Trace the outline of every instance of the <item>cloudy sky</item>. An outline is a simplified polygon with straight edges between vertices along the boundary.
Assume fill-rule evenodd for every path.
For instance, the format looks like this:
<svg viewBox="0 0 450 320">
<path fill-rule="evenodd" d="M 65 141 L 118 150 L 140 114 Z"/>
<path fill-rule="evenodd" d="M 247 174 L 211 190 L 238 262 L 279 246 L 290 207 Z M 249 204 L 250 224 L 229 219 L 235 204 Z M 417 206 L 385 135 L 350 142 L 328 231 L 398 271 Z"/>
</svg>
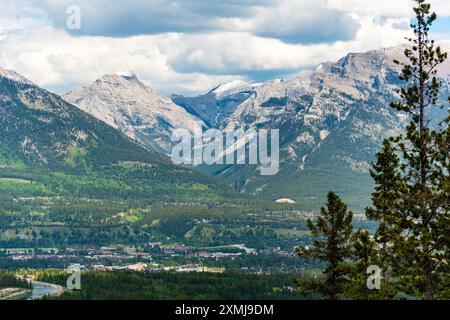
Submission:
<svg viewBox="0 0 450 320">
<path fill-rule="evenodd" d="M 164 94 L 179 93 L 191 95 L 205 92 L 221 82 L 238 79 L 254 81 L 293 76 L 324 61 L 335 60 L 348 53 L 368 50 L 402 43 L 409 32 L 408 25 L 412 17 L 411 0 L 127 0 L 0 0 L 0 67 L 13 69 L 51 91 L 58 92 L 89 84 L 103 74 L 129 70 L 135 71 L 139 78 Z M 432 5 L 440 17 L 433 30 L 435 38 L 450 39 L 450 0 L 431 0 Z M 77 28 L 77 8 L 80 9 L 80 28 Z"/>
</svg>

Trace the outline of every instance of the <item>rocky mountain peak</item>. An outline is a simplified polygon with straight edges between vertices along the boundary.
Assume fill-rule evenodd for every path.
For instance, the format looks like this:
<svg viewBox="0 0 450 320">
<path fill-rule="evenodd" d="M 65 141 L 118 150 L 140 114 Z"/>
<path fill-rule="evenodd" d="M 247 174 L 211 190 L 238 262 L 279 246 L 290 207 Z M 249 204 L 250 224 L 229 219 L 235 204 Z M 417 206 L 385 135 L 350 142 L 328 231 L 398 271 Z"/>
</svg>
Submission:
<svg viewBox="0 0 450 320">
<path fill-rule="evenodd" d="M 141 82 L 134 72 L 118 72 L 114 74 L 107 74 L 102 76 L 89 86 L 83 88 L 70 91 L 62 95 L 64 99 L 86 112 L 101 120 L 109 125 L 122 131 L 129 137 L 138 141 L 145 145 L 163 153 L 169 153 L 171 149 L 170 140 L 172 130 L 182 128 L 192 131 L 195 126 L 195 122 L 203 122 L 190 114 L 184 109 L 173 102 L 170 98 L 160 95 L 157 91 Z"/>
<path fill-rule="evenodd" d="M 129 90 L 132 88 L 139 88 L 156 93 L 153 89 L 145 85 L 143 82 L 139 80 L 137 76 L 134 72 L 129 71 L 127 72 L 119 72 L 108 74 L 103 75 L 97 79 L 94 83 L 94 85 L 101 86 L 111 86 L 115 88 L 119 87 L 124 90 Z"/>
</svg>

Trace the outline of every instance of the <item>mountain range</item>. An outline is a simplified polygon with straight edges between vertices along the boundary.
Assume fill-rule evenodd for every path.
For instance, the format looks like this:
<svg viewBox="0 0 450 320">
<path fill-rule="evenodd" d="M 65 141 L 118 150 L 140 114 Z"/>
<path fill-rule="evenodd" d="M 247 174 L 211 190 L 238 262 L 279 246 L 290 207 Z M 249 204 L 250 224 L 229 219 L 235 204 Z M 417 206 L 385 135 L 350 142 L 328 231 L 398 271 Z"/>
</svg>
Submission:
<svg viewBox="0 0 450 320">
<path fill-rule="evenodd" d="M 257 166 L 226 166 L 204 169 L 232 183 L 239 190 L 272 198 L 289 197 L 302 202 L 315 202 L 315 199 L 323 199 L 328 190 L 336 190 L 354 207 L 360 209 L 369 203 L 369 196 L 372 189 L 372 183 L 369 173 L 370 165 L 384 137 L 399 133 L 406 125 L 408 118 L 389 107 L 390 102 L 397 100 L 396 90 L 402 85 L 398 78 L 398 67 L 393 61 L 402 58 L 405 47 L 394 47 L 362 53 L 349 54 L 338 61 L 320 64 L 314 71 L 304 73 L 291 80 L 280 80 L 257 84 L 239 84 L 218 93 L 213 91 L 206 96 L 214 96 L 217 105 L 226 106 L 224 113 L 228 113 L 230 108 L 234 110 L 218 128 L 276 128 L 280 130 L 281 142 L 280 171 L 275 177 L 264 177 L 259 174 Z M 176 100 L 188 110 L 200 114 L 205 96 Z M 450 64 L 448 60 L 438 71 L 443 83 L 442 91 L 443 101 L 449 96 Z M 429 115 L 429 119 L 443 119 L 448 111 L 444 109 Z"/>
<path fill-rule="evenodd" d="M 120 131 L 63 100 L 60 96 L 47 91 L 13 71 L 0 69 L 0 182 L 13 183 L 16 188 L 18 183 L 40 186 L 39 194 L 58 195 L 63 193 L 73 196 L 111 196 L 128 198 L 133 197 L 149 200 L 164 199 L 180 200 L 183 196 L 216 199 L 228 189 L 217 179 L 185 167 L 173 165 L 169 158 L 133 140 Z"/>
<path fill-rule="evenodd" d="M 200 121 L 205 127 L 223 129 L 280 129 L 280 172 L 274 176 L 262 176 L 257 165 L 228 165 L 198 166 L 200 170 L 219 177 L 234 186 L 236 190 L 273 199 L 287 197 L 306 204 L 320 203 L 328 190 L 336 190 L 354 207 L 359 209 L 368 204 L 372 185 L 369 169 L 382 140 L 387 136 L 399 133 L 408 122 L 408 117 L 391 109 L 388 104 L 397 99 L 396 91 L 402 84 L 398 77 L 399 67 L 393 60 L 403 60 L 405 45 L 360 53 L 351 53 L 336 62 L 323 63 L 313 70 L 288 80 L 280 79 L 257 83 L 234 81 L 221 84 L 205 94 L 193 97 L 172 95 L 171 99 L 160 96 L 137 80 L 133 73 L 128 77 L 108 75 L 99 79 L 91 87 L 66 93 L 63 97 L 83 110 L 116 127 L 149 147 L 167 152 L 170 129 L 182 128 L 191 129 L 194 121 Z M 449 96 L 450 64 L 448 60 L 438 71 L 442 82 L 442 98 Z M 442 119 L 447 112 L 446 108 L 429 115 L 430 120 Z M 136 123 L 136 115 L 146 114 L 148 121 L 142 118 Z M 155 147 L 155 138 L 165 142 Z M 444 49 L 450 49 L 449 43 L 443 43 Z M 182 117 L 183 124 L 175 122 Z M 164 116 L 164 121 L 154 120 Z"/>
<path fill-rule="evenodd" d="M 390 108 L 388 104 L 398 98 L 396 91 L 402 84 L 398 77 L 399 67 L 393 61 L 403 59 L 404 45 L 361 53 L 351 53 L 336 62 L 322 63 L 312 71 L 304 72 L 289 80 L 281 79 L 255 83 L 236 81 L 220 84 L 205 94 L 193 97 L 174 95 L 170 97 L 162 96 L 139 80 L 134 72 L 121 72 L 102 76 L 87 87 L 72 90 L 60 96 L 47 92 L 13 71 L 0 70 L 1 126 L 1 141 L 4 159 L 13 154 L 28 163 L 41 163 L 54 167 L 86 161 L 99 168 L 126 161 L 142 161 L 150 164 L 160 175 L 173 177 L 175 171 L 194 181 L 208 177 L 186 168 L 173 166 L 165 155 L 170 154 L 172 129 L 182 129 L 192 131 L 196 122 L 206 128 L 229 129 L 280 129 L 280 172 L 273 176 L 261 176 L 258 165 L 200 165 L 197 170 L 218 177 L 239 191 L 268 199 L 289 198 L 307 206 L 316 207 L 330 189 L 336 191 L 354 208 L 361 209 L 368 204 L 372 186 L 369 169 L 382 140 L 403 130 L 409 117 Z M 443 101 L 449 95 L 450 77 L 450 61 L 439 68 Z M 428 115 L 435 125 L 447 114 L 448 108 L 443 108 Z M 450 49 L 449 45 L 444 43 L 444 49 Z"/>
</svg>

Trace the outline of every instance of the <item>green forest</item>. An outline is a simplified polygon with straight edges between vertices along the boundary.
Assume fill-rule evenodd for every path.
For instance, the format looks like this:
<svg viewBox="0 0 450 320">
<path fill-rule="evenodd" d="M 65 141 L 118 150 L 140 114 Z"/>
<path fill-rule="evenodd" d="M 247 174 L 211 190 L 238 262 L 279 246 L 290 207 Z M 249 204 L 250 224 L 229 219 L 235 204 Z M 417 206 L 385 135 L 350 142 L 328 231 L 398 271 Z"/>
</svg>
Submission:
<svg viewBox="0 0 450 320">
<path fill-rule="evenodd" d="M 67 292 L 55 299 L 72 300 L 143 300 L 225 300 L 270 300 L 279 299 L 286 300 L 303 298 L 292 286 L 292 278 L 287 275 L 279 274 L 267 275 L 231 274 L 188 273 L 184 274 L 174 273 L 148 273 L 106 272 L 87 272 L 82 274 L 82 290 Z M 55 271 L 46 271 L 38 273 L 38 278 L 42 281 L 64 285 L 68 274 Z"/>
<path fill-rule="evenodd" d="M 0 289 L 7 288 L 15 288 L 32 289 L 32 285 L 31 284 L 28 280 L 22 279 L 18 277 L 17 276 L 15 272 L 7 271 L 0 271 Z"/>
</svg>

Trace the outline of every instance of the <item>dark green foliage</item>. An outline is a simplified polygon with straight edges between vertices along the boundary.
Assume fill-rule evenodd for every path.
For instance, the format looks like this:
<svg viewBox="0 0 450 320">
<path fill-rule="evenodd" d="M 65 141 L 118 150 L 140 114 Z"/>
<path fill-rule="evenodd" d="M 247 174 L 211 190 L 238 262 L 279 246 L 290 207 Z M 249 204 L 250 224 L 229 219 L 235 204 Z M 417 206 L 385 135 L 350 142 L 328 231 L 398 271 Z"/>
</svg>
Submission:
<svg viewBox="0 0 450 320">
<path fill-rule="evenodd" d="M 380 256 L 378 253 L 380 250 L 379 245 L 371 236 L 367 230 L 359 230 L 354 233 L 352 241 L 352 249 L 351 262 L 348 263 L 347 268 L 347 276 L 349 281 L 345 289 L 345 299 L 364 300 L 391 299 L 395 297 L 396 291 L 387 281 L 387 274 L 383 274 L 383 269 L 381 266 L 387 265 L 384 261 L 384 256 Z M 380 267 L 381 270 L 380 289 L 369 289 L 368 284 L 368 271 L 370 267 Z M 382 248 L 381 250 L 386 250 L 386 248 Z"/>
<path fill-rule="evenodd" d="M 328 195 L 327 207 L 322 207 L 321 212 L 315 224 L 310 218 L 308 221 L 308 226 L 315 237 L 312 248 L 306 247 L 301 247 L 297 249 L 299 256 L 305 258 L 315 258 L 326 263 L 323 281 L 304 279 L 295 279 L 302 292 L 317 292 L 329 299 L 336 299 L 340 297 L 344 290 L 346 269 L 346 260 L 351 256 L 351 247 L 350 242 L 352 231 L 352 218 L 353 214 L 335 193 L 331 192 Z"/>
<path fill-rule="evenodd" d="M 5 288 L 16 288 L 31 289 L 32 287 L 31 283 L 27 280 L 17 277 L 13 272 L 1 271 L 0 272 L 0 289 Z"/>
<path fill-rule="evenodd" d="M 377 162 L 373 164 L 373 168 L 371 171 L 371 175 L 375 183 L 375 190 L 372 194 L 372 199 L 373 207 L 367 208 L 366 213 L 368 219 L 378 221 L 379 224 L 374 236 L 375 240 L 379 247 L 379 252 L 375 252 L 380 256 L 379 266 L 387 272 L 390 265 L 401 261 L 397 244 L 399 243 L 401 231 L 401 195 L 405 190 L 405 185 L 399 168 L 400 160 L 393 147 L 391 142 L 386 139 L 383 143 L 383 150 L 377 154 Z M 396 259 L 392 258 L 396 255 Z"/>
<path fill-rule="evenodd" d="M 449 178 L 448 161 L 449 157 L 448 120 L 435 129 L 430 128 L 431 119 L 427 119 L 427 114 L 432 114 L 430 110 L 438 108 L 440 82 L 436 76 L 438 67 L 448 57 L 428 36 L 430 27 L 436 18 L 436 14 L 431 12 L 430 5 L 424 0 L 416 0 L 415 14 L 417 19 L 412 25 L 415 36 L 409 40 L 412 46 L 404 51 L 408 63 L 395 62 L 403 66 L 400 78 L 404 83 L 404 88 L 400 90 L 401 101 L 392 103 L 392 107 L 399 111 L 408 113 L 412 117 L 405 134 L 391 139 L 385 142 L 383 151 L 379 153 L 372 174 L 376 184 L 376 190 L 372 198 L 375 209 L 367 209 L 367 216 L 380 222 L 375 239 L 380 246 L 381 262 L 386 272 L 392 272 L 392 279 L 401 290 L 410 295 L 427 299 L 437 298 L 445 288 L 444 282 L 450 269 L 448 265 L 448 246 L 450 218 L 449 203 Z M 394 153 L 398 151 L 402 160 Z"/>
<path fill-rule="evenodd" d="M 114 300 L 218 300 L 244 300 L 299 299 L 303 296 L 289 289 L 292 279 L 287 275 L 252 275 L 235 273 L 231 274 L 191 273 L 148 273 L 126 272 L 88 272 L 82 274 L 82 291 L 67 292 L 55 299 L 63 299 Z M 39 277 L 41 281 L 64 285 L 67 277 L 66 273 L 54 271 L 43 271 Z"/>
</svg>

